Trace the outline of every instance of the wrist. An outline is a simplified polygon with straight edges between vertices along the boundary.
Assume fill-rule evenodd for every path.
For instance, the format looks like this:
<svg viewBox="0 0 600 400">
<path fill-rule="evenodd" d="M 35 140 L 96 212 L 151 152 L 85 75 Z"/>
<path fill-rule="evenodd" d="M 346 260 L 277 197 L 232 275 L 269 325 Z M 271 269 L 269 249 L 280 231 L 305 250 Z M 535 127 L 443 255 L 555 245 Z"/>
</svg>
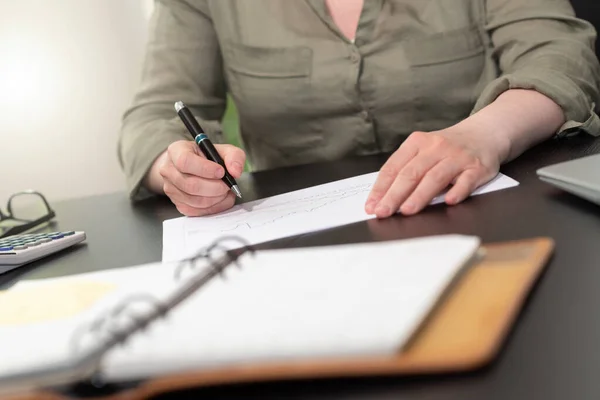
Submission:
<svg viewBox="0 0 600 400">
<path fill-rule="evenodd" d="M 156 158 L 145 177 L 142 183 L 147 189 L 154 193 L 160 194 L 164 194 L 163 186 L 164 182 L 163 178 L 160 173 L 160 168 L 167 160 L 168 155 L 166 150 L 160 156 Z"/>
<path fill-rule="evenodd" d="M 493 165 L 500 165 L 506 162 L 511 152 L 511 145 L 510 136 L 506 131 L 506 127 L 502 124 L 482 114 L 475 114 L 448 129 L 448 134 L 455 135 L 460 135 L 464 140 L 465 144 L 482 157 L 486 164 Z"/>
<path fill-rule="evenodd" d="M 502 164 L 508 160 L 511 153 L 512 142 L 510 138 L 514 136 L 510 132 L 511 127 L 491 113 L 481 112 L 470 117 L 459 123 L 460 129 L 468 133 L 472 136 L 472 140 L 476 143 L 491 157 L 499 164 Z"/>
</svg>

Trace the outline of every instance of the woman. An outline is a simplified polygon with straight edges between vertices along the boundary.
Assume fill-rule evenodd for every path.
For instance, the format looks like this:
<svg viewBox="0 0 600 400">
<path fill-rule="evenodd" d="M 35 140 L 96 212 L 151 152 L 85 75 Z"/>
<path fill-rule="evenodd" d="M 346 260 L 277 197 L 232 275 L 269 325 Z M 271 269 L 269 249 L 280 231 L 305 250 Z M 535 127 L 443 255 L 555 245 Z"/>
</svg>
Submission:
<svg viewBox="0 0 600 400">
<path fill-rule="evenodd" d="M 197 216 L 220 212 L 234 205 L 234 196 L 220 179 L 223 168 L 203 158 L 172 108 L 179 99 L 187 104 L 216 143 L 222 140 L 220 125 L 228 92 L 237 104 L 244 147 L 255 170 L 385 152 L 394 152 L 381 170 L 365 206 L 367 212 L 383 218 L 399 211 L 407 215 L 417 213 L 448 185 L 453 185 L 445 197 L 446 204 L 457 204 L 466 198 L 474 189 L 496 175 L 501 164 L 513 159 L 531 146 L 550 137 L 576 131 L 600 135 L 600 121 L 593 108 L 598 101 L 600 69 L 593 48 L 596 33 L 589 23 L 576 18 L 568 0 L 209 0 L 158 0 L 151 26 L 141 86 L 130 109 L 125 113 L 119 145 L 120 158 L 133 199 L 152 193 L 166 193 L 184 215 Z M 240 176 L 246 155 L 243 150 L 224 144 L 217 146 L 232 176 Z"/>
</svg>

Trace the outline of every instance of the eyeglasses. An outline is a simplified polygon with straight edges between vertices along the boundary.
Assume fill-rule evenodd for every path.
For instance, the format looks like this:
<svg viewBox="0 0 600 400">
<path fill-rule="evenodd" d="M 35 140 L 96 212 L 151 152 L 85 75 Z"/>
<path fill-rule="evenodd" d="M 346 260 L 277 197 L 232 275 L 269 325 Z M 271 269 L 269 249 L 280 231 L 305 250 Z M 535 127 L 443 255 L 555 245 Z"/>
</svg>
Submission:
<svg viewBox="0 0 600 400">
<path fill-rule="evenodd" d="M 36 227 L 48 222 L 55 217 L 55 213 L 44 196 L 41 193 L 31 190 L 16 193 L 9 197 L 6 208 L 7 212 L 4 214 L 0 208 L 0 238 L 22 233 Z"/>
</svg>

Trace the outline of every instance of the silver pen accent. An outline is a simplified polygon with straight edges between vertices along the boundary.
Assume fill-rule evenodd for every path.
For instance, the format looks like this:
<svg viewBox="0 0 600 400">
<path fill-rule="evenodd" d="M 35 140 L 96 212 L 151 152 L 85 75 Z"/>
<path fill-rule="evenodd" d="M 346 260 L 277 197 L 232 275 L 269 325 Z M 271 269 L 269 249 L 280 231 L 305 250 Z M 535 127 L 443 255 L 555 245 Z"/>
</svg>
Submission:
<svg viewBox="0 0 600 400">
<path fill-rule="evenodd" d="M 237 197 L 241 199 L 242 197 L 241 191 L 237 185 L 233 185 L 231 188 L 234 193 L 235 193 Z"/>
</svg>

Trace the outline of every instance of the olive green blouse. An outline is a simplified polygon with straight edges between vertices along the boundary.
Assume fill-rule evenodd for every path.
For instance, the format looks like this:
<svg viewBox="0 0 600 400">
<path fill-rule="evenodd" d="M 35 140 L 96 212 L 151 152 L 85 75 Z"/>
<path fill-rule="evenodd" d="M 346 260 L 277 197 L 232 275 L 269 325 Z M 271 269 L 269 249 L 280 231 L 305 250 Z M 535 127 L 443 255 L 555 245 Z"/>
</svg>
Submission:
<svg viewBox="0 0 600 400">
<path fill-rule="evenodd" d="M 187 104 L 215 143 L 223 142 L 220 121 L 224 113 L 228 92 L 238 108 L 242 141 L 254 170 L 392 151 L 414 130 L 430 131 L 451 126 L 490 103 L 504 91 L 514 88 L 534 89 L 553 99 L 564 111 L 567 122 L 556 134 L 584 131 L 593 135 L 600 135 L 600 120 L 594 110 L 599 96 L 600 68 L 593 49 L 596 33 L 591 25 L 575 16 L 569 0 L 365 0 L 354 43 L 345 38 L 329 15 L 324 0 L 159 0 L 152 18 L 140 87 L 124 116 L 118 148 L 120 162 L 126 176 L 129 192 L 133 199 L 148 195 L 139 185 L 155 159 L 175 140 L 192 140 L 172 107 L 179 99 Z"/>
</svg>

